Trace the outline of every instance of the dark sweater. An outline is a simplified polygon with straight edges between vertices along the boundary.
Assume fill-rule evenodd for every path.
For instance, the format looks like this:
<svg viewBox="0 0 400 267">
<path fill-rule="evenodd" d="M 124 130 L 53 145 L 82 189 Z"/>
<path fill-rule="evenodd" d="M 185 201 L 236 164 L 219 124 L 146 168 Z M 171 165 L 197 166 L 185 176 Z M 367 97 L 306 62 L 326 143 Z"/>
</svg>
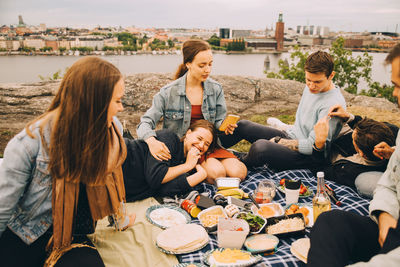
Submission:
<svg viewBox="0 0 400 267">
<path fill-rule="evenodd" d="M 141 140 L 124 139 L 127 146 L 127 157 L 123 165 L 123 170 L 126 195 L 127 201 L 132 201 L 144 199 L 153 196 L 172 196 L 178 194 L 183 194 L 191 190 L 191 187 L 188 183 L 186 178 L 188 174 L 185 173 L 162 185 L 162 181 L 170 167 L 176 166 L 185 163 L 183 144 L 179 139 L 177 135 L 168 130 L 161 130 L 156 132 L 156 139 L 164 143 L 170 151 L 172 158 L 168 161 L 159 161 L 152 156 L 146 142 Z"/>
</svg>

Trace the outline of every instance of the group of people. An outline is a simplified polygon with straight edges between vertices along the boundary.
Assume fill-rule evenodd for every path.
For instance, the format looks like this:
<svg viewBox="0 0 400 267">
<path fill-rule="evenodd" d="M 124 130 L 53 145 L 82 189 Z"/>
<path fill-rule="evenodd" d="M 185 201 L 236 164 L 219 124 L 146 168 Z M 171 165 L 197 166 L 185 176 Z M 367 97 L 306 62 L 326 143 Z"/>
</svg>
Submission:
<svg viewBox="0 0 400 267">
<path fill-rule="evenodd" d="M 230 125 L 223 131 L 217 130 L 228 115 L 222 86 L 209 77 L 214 59 L 209 44 L 201 40 L 188 40 L 183 45 L 183 63 L 179 66 L 173 82 L 165 86 L 154 96 L 151 108 L 143 115 L 137 129 L 138 139 L 122 138 L 123 129 L 115 115 L 123 110 L 124 82 L 120 71 L 108 62 L 96 57 L 86 57 L 75 62 L 64 76 L 59 89 L 48 110 L 29 124 L 8 143 L 0 171 L 0 257 L 7 266 L 68 266 L 75 264 L 93 266 L 105 266 L 100 256 L 87 236 L 95 230 L 96 221 L 106 216 L 118 232 L 135 224 L 135 214 L 126 214 L 125 203 L 155 196 L 172 196 L 186 193 L 202 182 L 213 183 L 217 177 L 238 177 L 243 180 L 247 175 L 247 168 L 268 164 L 271 169 L 278 171 L 290 169 L 308 168 L 314 171 L 325 170 L 327 178 L 358 189 L 367 195 L 371 195 L 379 177 L 369 178 L 359 176 L 370 171 L 384 171 L 390 157 L 388 167 L 377 187 L 371 206 L 372 215 L 378 217 L 379 227 L 367 217 L 356 219 L 344 212 L 341 227 L 346 228 L 343 235 L 354 240 L 336 246 L 337 251 L 344 249 L 352 252 L 335 267 L 345 265 L 350 260 L 367 260 L 380 251 L 376 245 L 390 243 L 383 251 L 391 251 L 399 241 L 399 229 L 387 230 L 396 225 L 399 215 L 399 179 L 396 175 L 397 157 L 394 148 L 398 127 L 347 113 L 345 100 L 337 86 L 332 81 L 335 75 L 333 59 L 327 52 L 319 51 L 310 55 L 305 62 L 306 85 L 296 113 L 295 125 L 282 130 L 245 120 Z M 326 266 L 325 253 L 334 242 L 345 242 L 337 236 L 322 246 L 330 231 L 331 212 L 319 217 L 312 232 L 309 262 L 317 266 Z M 387 61 L 392 64 L 392 80 L 395 86 L 394 97 L 398 94 L 400 87 L 400 44 L 389 55 Z M 375 231 L 372 236 L 350 235 L 353 220 L 363 222 L 370 220 L 368 227 Z M 239 157 L 227 149 L 243 139 L 252 143 L 249 152 Z M 366 247 L 365 237 L 374 245 L 366 252 L 358 247 L 361 242 Z M 381 218 L 385 218 L 385 229 L 381 230 Z M 162 130 L 155 129 L 162 118 Z M 352 255 L 363 255 L 359 259 Z"/>
</svg>

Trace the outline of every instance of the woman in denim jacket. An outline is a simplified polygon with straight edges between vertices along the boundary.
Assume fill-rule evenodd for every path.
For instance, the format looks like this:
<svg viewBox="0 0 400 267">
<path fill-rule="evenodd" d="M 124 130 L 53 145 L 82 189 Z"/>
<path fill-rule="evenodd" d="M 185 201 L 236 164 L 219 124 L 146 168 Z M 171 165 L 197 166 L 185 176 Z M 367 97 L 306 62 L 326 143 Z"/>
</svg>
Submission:
<svg viewBox="0 0 400 267">
<path fill-rule="evenodd" d="M 0 258 L 3 266 L 42 266 L 65 265 L 88 266 L 104 266 L 100 256 L 86 235 L 94 232 L 96 221 L 108 215 L 112 215 L 118 231 L 134 224 L 135 215 L 127 216 L 124 209 L 125 193 L 122 171 L 122 164 L 126 156 L 126 147 L 121 135 L 121 126 L 114 116 L 123 109 L 121 99 L 124 93 L 124 82 L 118 69 L 108 62 L 95 57 L 87 57 L 77 61 L 67 72 L 49 109 L 13 138 L 6 147 L 0 173 Z"/>
<path fill-rule="evenodd" d="M 154 96 L 151 108 L 142 117 L 137 129 L 138 138 L 145 140 L 153 157 L 159 160 L 169 160 L 171 157 L 170 152 L 165 144 L 155 139 L 155 129 L 158 122 L 163 116 L 163 127 L 171 130 L 176 133 L 181 138 L 192 123 L 200 119 L 206 119 L 215 125 L 217 130 L 226 116 L 226 106 L 223 91 L 220 84 L 209 78 L 212 66 L 213 60 L 211 49 L 208 43 L 201 40 L 188 40 L 183 45 L 183 62 L 180 66 L 175 76 L 175 81 L 165 86 Z M 202 163 L 207 172 L 207 181 L 213 183 L 214 179 L 218 177 L 237 177 L 244 179 L 247 174 L 247 167 L 241 162 L 231 153 L 224 149 L 218 149 L 212 154 L 208 155 Z M 223 146 L 224 144 L 224 136 L 233 134 L 237 124 L 231 124 L 220 138 Z"/>
</svg>

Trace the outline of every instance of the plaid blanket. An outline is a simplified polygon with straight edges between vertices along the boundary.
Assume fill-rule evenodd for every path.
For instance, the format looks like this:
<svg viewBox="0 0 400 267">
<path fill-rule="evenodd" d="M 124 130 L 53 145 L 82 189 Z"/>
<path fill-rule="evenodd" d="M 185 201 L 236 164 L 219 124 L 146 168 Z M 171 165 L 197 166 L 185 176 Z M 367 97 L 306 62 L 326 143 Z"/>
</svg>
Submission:
<svg viewBox="0 0 400 267">
<path fill-rule="evenodd" d="M 241 189 L 248 193 L 253 192 L 261 180 L 270 180 L 277 183 L 283 178 L 292 178 L 296 180 L 301 180 L 303 184 L 307 186 L 314 192 L 316 191 L 317 183 L 316 177 L 307 169 L 285 171 L 277 173 L 273 172 L 265 166 L 264 167 L 256 168 L 249 171 L 248 176 L 240 185 Z M 368 214 L 369 201 L 361 197 L 356 191 L 349 187 L 337 184 L 329 181 L 325 181 L 335 192 L 338 198 L 342 203 L 341 207 L 332 204 L 332 209 L 340 209 L 357 213 L 357 214 L 366 215 Z M 305 266 L 305 264 L 296 258 L 290 251 L 291 243 L 297 239 L 294 238 L 281 238 L 277 249 L 276 253 L 267 256 L 263 256 L 263 262 L 258 263 L 256 266 Z M 212 249 L 218 248 L 216 234 L 210 234 L 210 243 L 204 249 L 188 254 L 177 255 L 180 263 L 199 262 L 204 264 L 203 257 L 206 252 Z M 216 187 L 203 183 L 195 189 L 201 192 L 208 192 L 212 197 L 215 193 Z M 279 203 L 285 208 L 285 195 L 278 190 L 273 201 Z M 305 198 L 299 198 L 300 203 L 312 203 L 312 196 Z M 306 231 L 306 236 L 310 235 L 308 227 Z M 194 223 L 199 223 L 198 219 L 191 221 Z"/>
</svg>

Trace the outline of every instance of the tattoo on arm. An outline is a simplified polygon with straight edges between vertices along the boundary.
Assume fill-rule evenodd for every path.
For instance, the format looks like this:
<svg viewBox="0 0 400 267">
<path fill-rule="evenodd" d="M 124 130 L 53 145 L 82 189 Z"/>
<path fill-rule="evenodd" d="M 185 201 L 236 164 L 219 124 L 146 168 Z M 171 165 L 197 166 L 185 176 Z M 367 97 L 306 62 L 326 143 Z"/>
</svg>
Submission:
<svg viewBox="0 0 400 267">
<path fill-rule="evenodd" d="M 279 141 L 279 145 L 280 144 L 287 147 L 292 150 L 297 151 L 298 151 L 298 140 L 294 140 L 284 139 L 283 138 Z"/>
</svg>

